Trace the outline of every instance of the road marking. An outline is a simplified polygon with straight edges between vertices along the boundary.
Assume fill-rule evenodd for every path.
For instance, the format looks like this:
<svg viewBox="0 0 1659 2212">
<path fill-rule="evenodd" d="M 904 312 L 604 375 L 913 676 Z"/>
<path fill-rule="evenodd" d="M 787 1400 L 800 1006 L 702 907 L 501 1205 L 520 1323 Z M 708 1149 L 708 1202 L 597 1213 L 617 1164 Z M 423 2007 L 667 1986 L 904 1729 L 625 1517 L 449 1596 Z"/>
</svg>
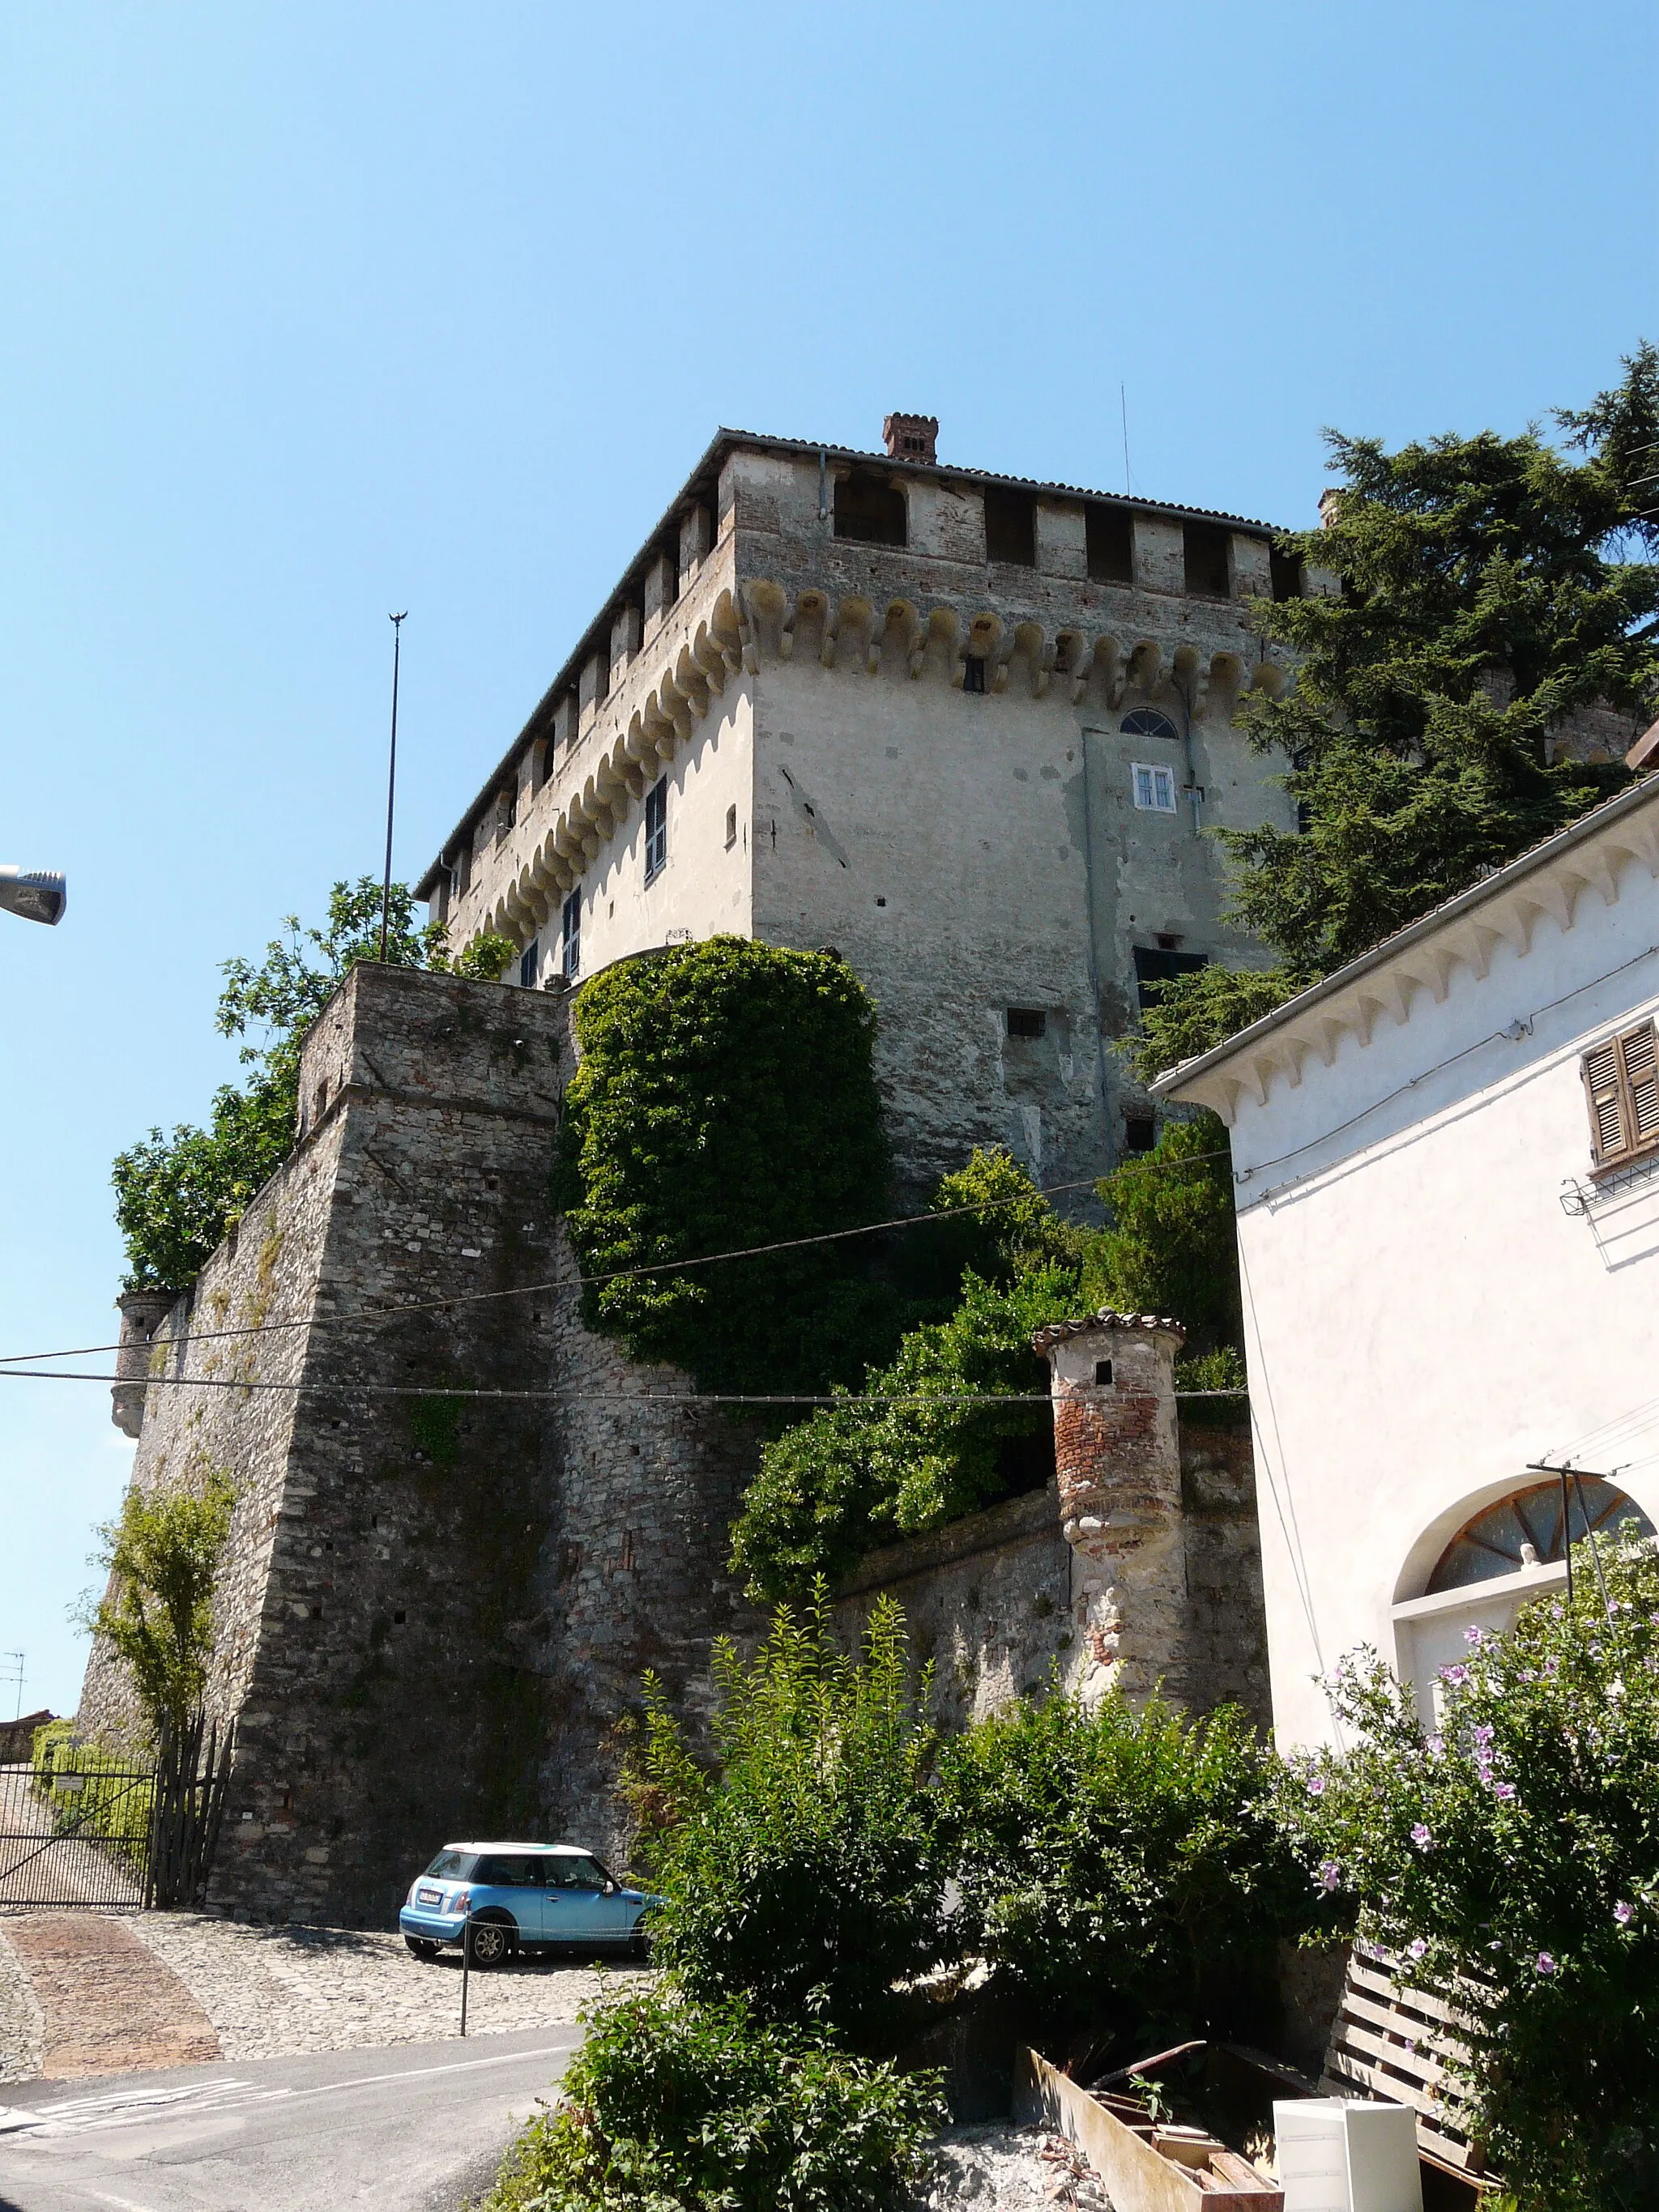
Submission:
<svg viewBox="0 0 1659 2212">
<path fill-rule="evenodd" d="M 291 2102 L 401 2081 L 415 2081 L 541 2058 L 568 2056 L 574 2045 L 562 2045 L 422 2067 L 394 2069 L 305 2087 L 259 2087 L 253 2081 L 232 2076 L 170 2089 L 137 2090 L 63 2100 L 37 2107 L 0 2106 L 0 2136 L 23 2136 L 36 2140 L 130 2126 L 155 2117 L 188 2120 L 265 2102 Z"/>
</svg>

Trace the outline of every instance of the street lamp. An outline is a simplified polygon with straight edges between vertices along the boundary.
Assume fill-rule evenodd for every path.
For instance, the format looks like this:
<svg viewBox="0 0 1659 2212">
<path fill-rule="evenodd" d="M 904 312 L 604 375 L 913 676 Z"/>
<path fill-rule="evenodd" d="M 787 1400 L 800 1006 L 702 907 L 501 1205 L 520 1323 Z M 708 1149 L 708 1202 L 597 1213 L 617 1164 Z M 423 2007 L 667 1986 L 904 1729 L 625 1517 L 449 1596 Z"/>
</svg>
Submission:
<svg viewBox="0 0 1659 2212">
<path fill-rule="evenodd" d="M 24 919 L 54 927 L 62 918 L 67 904 L 66 878 L 62 872 L 23 869 L 15 865 L 0 864 L 0 907 Z"/>
</svg>

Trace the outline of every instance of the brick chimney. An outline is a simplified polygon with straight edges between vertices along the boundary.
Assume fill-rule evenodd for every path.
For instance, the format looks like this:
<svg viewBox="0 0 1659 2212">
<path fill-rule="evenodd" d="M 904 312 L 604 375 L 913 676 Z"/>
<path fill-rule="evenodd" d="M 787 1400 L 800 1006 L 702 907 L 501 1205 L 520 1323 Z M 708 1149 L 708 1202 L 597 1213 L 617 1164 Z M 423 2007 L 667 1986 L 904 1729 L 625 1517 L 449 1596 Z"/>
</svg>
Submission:
<svg viewBox="0 0 1659 2212">
<path fill-rule="evenodd" d="M 1322 529 L 1330 529 L 1340 518 L 1340 507 L 1344 495 L 1340 488 L 1334 485 L 1326 487 L 1320 495 L 1318 505 L 1320 526 Z"/>
<path fill-rule="evenodd" d="M 112 1422 L 129 1437 L 137 1439 L 141 1432 L 149 1381 L 150 1350 L 154 1335 L 179 1296 L 172 1290 L 141 1290 L 124 1293 L 116 1300 L 121 1315 L 116 1364 L 118 1381 L 112 1388 Z"/>
<path fill-rule="evenodd" d="M 933 464 L 936 461 L 936 445 L 939 425 L 938 418 L 896 412 L 884 418 L 883 441 L 886 453 L 894 459 Z"/>
<path fill-rule="evenodd" d="M 1115 1688 L 1142 1698 L 1176 1666 L 1183 1628 L 1186 1601 L 1179 1441 L 1172 1367 L 1185 1331 L 1168 1317 L 1116 1314 L 1109 1310 L 1039 1329 L 1032 1344 L 1049 1361 L 1060 1513 L 1073 1553 L 1072 1595 L 1076 1640 L 1070 1686 L 1089 1702 Z"/>
</svg>

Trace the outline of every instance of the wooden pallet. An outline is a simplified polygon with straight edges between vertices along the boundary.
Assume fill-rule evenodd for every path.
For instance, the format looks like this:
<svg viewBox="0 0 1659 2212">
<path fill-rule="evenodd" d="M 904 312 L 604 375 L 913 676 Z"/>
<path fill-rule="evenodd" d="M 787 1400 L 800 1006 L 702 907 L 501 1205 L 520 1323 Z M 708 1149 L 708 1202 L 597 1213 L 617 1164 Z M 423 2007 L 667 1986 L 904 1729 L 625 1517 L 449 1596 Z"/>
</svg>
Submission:
<svg viewBox="0 0 1659 2212">
<path fill-rule="evenodd" d="M 1462 2105 L 1456 2093 L 1451 2067 L 1467 2051 L 1457 2013 L 1441 1997 L 1395 1980 L 1391 1962 L 1383 1953 L 1356 1946 L 1350 1958 L 1344 1991 L 1326 2054 L 1321 2091 L 1328 2094 L 1382 2099 L 1408 2105 L 1415 2114 L 1419 2151 L 1474 2181 L 1480 2179 L 1479 2154 L 1471 2145 Z"/>
</svg>

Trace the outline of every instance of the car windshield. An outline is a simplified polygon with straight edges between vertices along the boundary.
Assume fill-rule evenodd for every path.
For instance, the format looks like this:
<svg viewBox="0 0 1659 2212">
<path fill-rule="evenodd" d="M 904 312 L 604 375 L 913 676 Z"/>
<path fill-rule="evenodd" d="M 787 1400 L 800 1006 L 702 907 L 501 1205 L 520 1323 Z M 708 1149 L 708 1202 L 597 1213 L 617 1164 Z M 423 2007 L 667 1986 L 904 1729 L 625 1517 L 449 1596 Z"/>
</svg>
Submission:
<svg viewBox="0 0 1659 2212">
<path fill-rule="evenodd" d="M 427 1877 L 453 1880 L 465 1880 L 470 1876 L 475 1863 L 475 1855 L 449 1849 L 439 1853 L 426 1871 Z"/>
<path fill-rule="evenodd" d="M 588 1855 L 560 1855 L 550 1857 L 548 1880 L 550 1887 L 593 1890 L 602 1889 L 608 1877 L 598 1862 Z"/>
</svg>

